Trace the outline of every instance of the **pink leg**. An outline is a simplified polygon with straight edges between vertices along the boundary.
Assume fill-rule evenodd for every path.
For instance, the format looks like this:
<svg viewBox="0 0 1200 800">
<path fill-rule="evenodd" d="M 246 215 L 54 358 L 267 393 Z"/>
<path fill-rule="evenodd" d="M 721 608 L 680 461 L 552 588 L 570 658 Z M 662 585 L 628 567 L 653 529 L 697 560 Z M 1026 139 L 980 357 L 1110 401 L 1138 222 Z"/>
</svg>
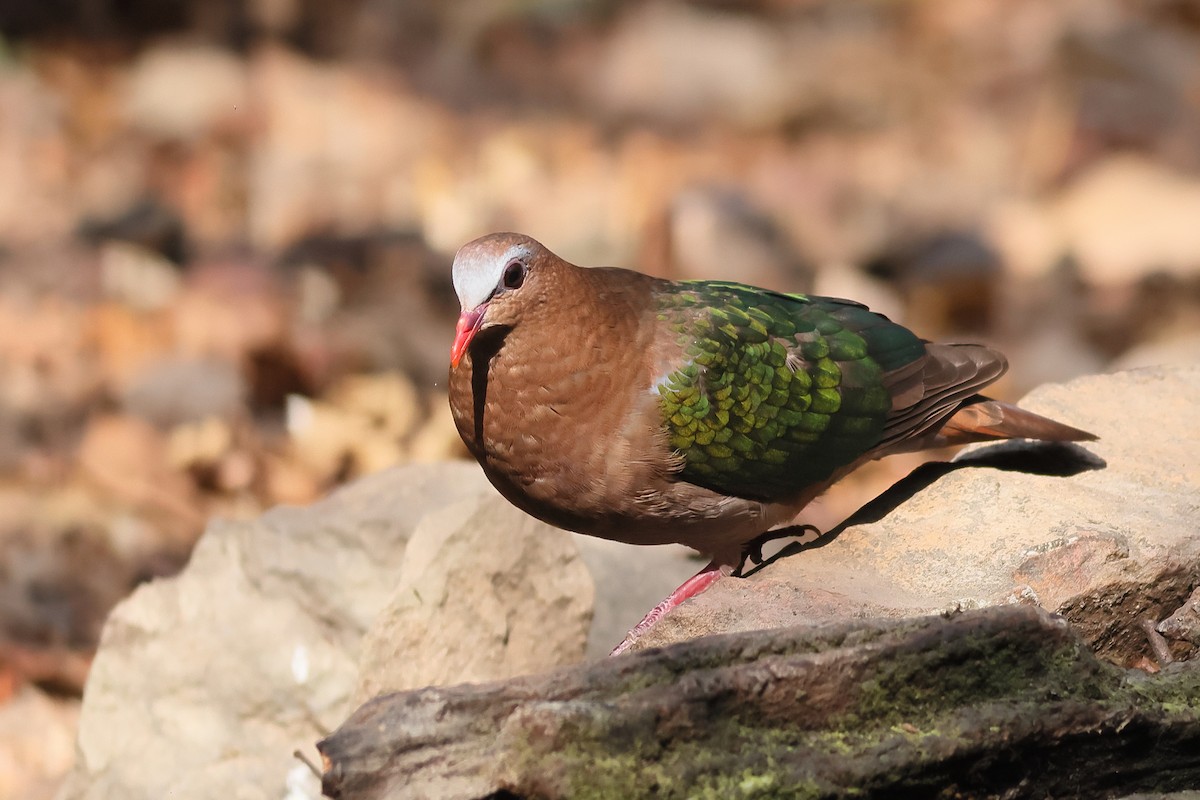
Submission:
<svg viewBox="0 0 1200 800">
<path fill-rule="evenodd" d="M 622 654 L 646 631 L 667 613 L 685 601 L 703 592 L 719 579 L 732 573 L 732 566 L 714 560 L 672 592 L 669 596 L 656 606 L 633 628 L 627 633 L 622 642 L 610 652 L 610 657 Z"/>
</svg>

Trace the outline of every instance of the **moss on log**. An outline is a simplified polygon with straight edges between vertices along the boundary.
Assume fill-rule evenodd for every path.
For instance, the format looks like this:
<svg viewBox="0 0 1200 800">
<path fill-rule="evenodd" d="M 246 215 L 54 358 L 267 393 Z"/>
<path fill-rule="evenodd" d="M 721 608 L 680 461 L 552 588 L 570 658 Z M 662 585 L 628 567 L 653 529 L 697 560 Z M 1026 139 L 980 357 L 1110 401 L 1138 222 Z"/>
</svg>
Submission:
<svg viewBox="0 0 1200 800">
<path fill-rule="evenodd" d="M 318 746 L 325 759 L 324 789 L 331 797 L 353 799 L 425 797 L 614 798 L 819 798 L 904 796 L 1115 797 L 1132 792 L 1200 788 L 1200 664 L 1175 664 L 1155 675 L 1127 671 L 1097 659 L 1065 621 L 1032 607 L 1011 606 L 939 617 L 757 632 L 715 637 L 576 668 L 499 683 L 426 689 L 375 698 Z"/>
</svg>

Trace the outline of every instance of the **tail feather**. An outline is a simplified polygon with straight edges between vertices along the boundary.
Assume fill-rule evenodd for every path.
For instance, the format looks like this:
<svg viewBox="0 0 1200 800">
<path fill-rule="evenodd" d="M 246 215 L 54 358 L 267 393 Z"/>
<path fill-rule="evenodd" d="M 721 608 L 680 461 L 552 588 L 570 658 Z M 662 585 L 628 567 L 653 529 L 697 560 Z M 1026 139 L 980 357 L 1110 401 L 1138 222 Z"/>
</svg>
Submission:
<svg viewBox="0 0 1200 800">
<path fill-rule="evenodd" d="M 954 445 L 1002 439 L 1023 438 L 1060 442 L 1077 441 L 1092 441 L 1099 438 L 1091 433 L 1056 421 L 1010 404 L 978 395 L 970 399 L 951 416 L 938 432 L 937 438 L 947 445 Z"/>
</svg>

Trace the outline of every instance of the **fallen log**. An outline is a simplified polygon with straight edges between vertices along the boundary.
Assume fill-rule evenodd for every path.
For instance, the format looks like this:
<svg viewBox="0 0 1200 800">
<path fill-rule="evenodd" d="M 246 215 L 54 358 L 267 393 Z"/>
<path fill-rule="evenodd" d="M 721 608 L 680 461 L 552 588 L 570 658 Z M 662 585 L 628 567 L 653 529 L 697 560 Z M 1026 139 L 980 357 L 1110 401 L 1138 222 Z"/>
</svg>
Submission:
<svg viewBox="0 0 1200 800">
<path fill-rule="evenodd" d="M 376 697 L 317 745 L 324 759 L 323 789 L 329 797 L 356 800 L 405 798 L 870 797 L 898 796 L 1099 798 L 1200 788 L 1200 662 L 1175 663 L 1152 675 L 1099 661 L 1065 620 L 1030 606 L 1010 606 L 901 621 L 879 620 L 718 636 L 541 675 L 489 684 L 431 688 Z"/>
</svg>

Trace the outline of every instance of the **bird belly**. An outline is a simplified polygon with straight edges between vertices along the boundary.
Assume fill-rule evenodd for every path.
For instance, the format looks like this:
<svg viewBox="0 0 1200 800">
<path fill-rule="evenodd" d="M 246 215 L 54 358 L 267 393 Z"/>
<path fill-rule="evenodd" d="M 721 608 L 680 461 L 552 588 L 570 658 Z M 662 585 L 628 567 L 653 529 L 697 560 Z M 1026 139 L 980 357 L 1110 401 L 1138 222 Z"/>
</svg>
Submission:
<svg viewBox="0 0 1200 800">
<path fill-rule="evenodd" d="M 606 447 L 592 455 L 565 461 L 548 456 L 558 448 L 536 448 L 543 458 L 516 460 L 528 467 L 518 471 L 508 459 L 484 456 L 480 461 L 488 478 L 509 501 L 531 515 L 557 527 L 592 536 L 639 545 L 679 543 L 707 554 L 740 554 L 744 544 L 771 529 L 791 522 L 807 504 L 823 492 L 831 482 L 808 486 L 786 501 L 768 502 L 723 494 L 681 479 L 675 459 L 664 461 L 642 458 L 636 432 L 616 427 L 606 439 Z"/>
<path fill-rule="evenodd" d="M 538 351 L 546 355 L 533 363 L 508 360 L 507 345 L 487 362 L 487 381 L 473 376 L 474 354 L 469 354 L 450 376 L 452 414 L 462 438 L 498 491 L 519 509 L 554 526 L 584 534 L 634 544 L 680 543 L 710 554 L 740 553 L 741 545 L 785 519 L 772 504 L 720 493 L 680 479 L 681 458 L 667 441 L 657 393 L 650 390 L 659 358 L 602 370 L 561 369 L 547 344 Z"/>
<path fill-rule="evenodd" d="M 667 481 L 657 486 L 624 485 L 618 491 L 579 480 L 580 472 L 565 465 L 532 475 L 510 469 L 503 459 L 485 458 L 480 460 L 486 475 L 501 494 L 521 510 L 551 525 L 582 534 L 637 545 L 683 544 L 706 554 L 728 560 L 739 556 L 743 545 L 760 534 L 794 516 L 794 510 L 786 506 L 721 495 L 688 483 Z"/>
</svg>

